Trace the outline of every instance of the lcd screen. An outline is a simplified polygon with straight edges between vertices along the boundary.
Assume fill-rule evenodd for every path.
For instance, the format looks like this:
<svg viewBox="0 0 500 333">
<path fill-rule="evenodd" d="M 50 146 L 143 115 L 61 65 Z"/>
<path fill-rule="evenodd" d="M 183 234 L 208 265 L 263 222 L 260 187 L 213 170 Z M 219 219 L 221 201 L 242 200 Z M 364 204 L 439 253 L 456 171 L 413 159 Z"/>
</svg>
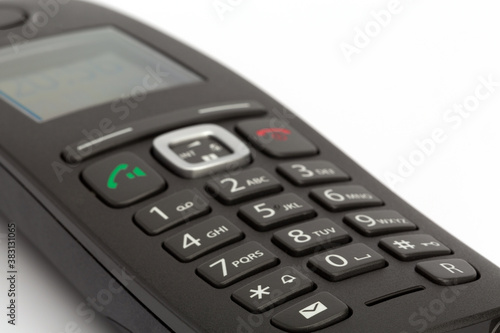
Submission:
<svg viewBox="0 0 500 333">
<path fill-rule="evenodd" d="M 14 52 L 12 48 L 0 49 L 0 98 L 39 123 L 77 111 L 104 104 L 136 94 L 139 95 L 203 81 L 201 77 L 169 58 L 115 28 L 108 27 L 75 32 L 25 43 Z"/>
</svg>

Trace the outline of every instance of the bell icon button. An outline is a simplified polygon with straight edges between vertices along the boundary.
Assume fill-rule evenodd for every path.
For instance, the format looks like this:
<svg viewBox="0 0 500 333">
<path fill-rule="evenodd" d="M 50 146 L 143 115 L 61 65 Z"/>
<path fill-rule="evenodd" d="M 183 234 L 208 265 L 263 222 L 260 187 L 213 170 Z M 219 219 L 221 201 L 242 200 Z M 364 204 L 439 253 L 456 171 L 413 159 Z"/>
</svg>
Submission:
<svg viewBox="0 0 500 333">
<path fill-rule="evenodd" d="M 297 278 L 290 275 L 283 275 L 281 279 L 283 284 L 286 284 L 293 283 Z"/>
</svg>

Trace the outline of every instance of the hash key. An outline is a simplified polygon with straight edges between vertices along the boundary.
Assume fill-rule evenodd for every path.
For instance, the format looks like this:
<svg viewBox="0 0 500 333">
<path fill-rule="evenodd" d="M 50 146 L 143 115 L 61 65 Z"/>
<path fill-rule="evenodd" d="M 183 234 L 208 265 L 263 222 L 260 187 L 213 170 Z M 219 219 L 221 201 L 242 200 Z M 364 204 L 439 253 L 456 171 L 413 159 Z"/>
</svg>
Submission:
<svg viewBox="0 0 500 333">
<path fill-rule="evenodd" d="M 428 235 L 418 235 L 407 235 L 385 238 L 380 241 L 380 247 L 387 251 L 397 258 L 403 261 L 408 261 L 438 256 L 452 254 L 451 250 L 433 237 Z"/>
</svg>

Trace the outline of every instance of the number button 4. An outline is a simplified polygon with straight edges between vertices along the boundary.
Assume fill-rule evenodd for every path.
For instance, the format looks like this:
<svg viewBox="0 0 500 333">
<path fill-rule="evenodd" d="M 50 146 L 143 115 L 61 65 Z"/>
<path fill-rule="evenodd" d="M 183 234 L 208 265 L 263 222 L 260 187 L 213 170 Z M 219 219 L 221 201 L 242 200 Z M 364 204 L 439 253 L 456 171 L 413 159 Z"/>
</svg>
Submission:
<svg viewBox="0 0 500 333">
<path fill-rule="evenodd" d="M 243 232 L 225 218 L 219 216 L 210 219 L 201 223 L 167 239 L 164 243 L 164 247 L 178 259 L 183 262 L 188 262 L 200 257 L 208 253 L 216 250 L 241 239 L 244 237 Z"/>
</svg>

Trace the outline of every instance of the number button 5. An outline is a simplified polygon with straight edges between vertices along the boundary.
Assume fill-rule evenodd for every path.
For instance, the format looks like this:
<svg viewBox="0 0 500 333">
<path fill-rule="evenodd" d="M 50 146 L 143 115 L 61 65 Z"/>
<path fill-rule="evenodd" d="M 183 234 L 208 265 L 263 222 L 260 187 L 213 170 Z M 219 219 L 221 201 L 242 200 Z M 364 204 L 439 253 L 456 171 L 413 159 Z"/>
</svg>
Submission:
<svg viewBox="0 0 500 333">
<path fill-rule="evenodd" d="M 287 193 L 258 202 L 243 206 L 239 211 L 240 217 L 249 223 L 255 228 L 262 231 L 268 230 L 282 225 L 299 221 L 314 217 L 316 214 L 312 206 L 296 195 L 291 193 Z"/>
</svg>

